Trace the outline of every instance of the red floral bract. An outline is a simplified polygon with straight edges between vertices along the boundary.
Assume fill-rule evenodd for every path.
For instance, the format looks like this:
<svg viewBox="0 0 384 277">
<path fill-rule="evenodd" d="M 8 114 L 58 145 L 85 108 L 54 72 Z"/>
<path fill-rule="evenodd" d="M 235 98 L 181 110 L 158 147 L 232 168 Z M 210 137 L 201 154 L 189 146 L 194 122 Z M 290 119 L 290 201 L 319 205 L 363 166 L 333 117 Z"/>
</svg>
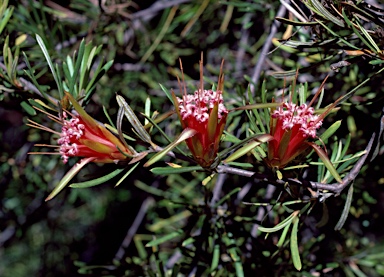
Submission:
<svg viewBox="0 0 384 277">
<path fill-rule="evenodd" d="M 117 162 L 129 159 L 132 155 L 132 151 L 121 141 L 101 124 L 88 115 L 85 111 L 70 94 L 66 94 L 72 104 L 75 110 L 71 113 L 64 111 L 63 110 L 61 118 L 49 114 L 48 117 L 62 125 L 61 132 L 57 132 L 36 122 L 30 121 L 30 126 L 52 132 L 60 136 L 61 137 L 57 140 L 58 146 L 44 145 L 36 145 L 40 146 L 57 147 L 59 151 L 54 153 L 38 152 L 34 152 L 30 154 L 57 154 L 61 155 L 63 162 L 67 163 L 69 157 L 76 157 L 91 158 L 91 162 L 106 163 L 117 163 Z M 70 114 L 71 118 L 69 120 L 68 118 Z"/>
<path fill-rule="evenodd" d="M 196 162 L 203 167 L 207 168 L 213 163 L 217 155 L 220 141 L 226 122 L 228 112 L 223 103 L 222 91 L 224 78 L 221 70 L 218 85 L 218 86 L 216 91 L 203 89 L 202 60 L 200 62 L 200 71 L 201 77 L 200 84 L 200 88 L 191 95 L 186 93 L 185 82 L 184 85 L 184 92 L 182 98 L 175 97 L 173 91 L 173 100 L 183 129 L 190 128 L 195 130 L 198 132 L 193 136 L 186 140 L 187 145 L 191 152 Z"/>
<path fill-rule="evenodd" d="M 270 134 L 275 138 L 269 142 L 268 151 L 268 163 L 271 167 L 282 168 L 305 150 L 309 146 L 304 142 L 309 138 L 316 138 L 316 131 L 322 124 L 322 117 L 314 114 L 314 109 L 304 104 L 299 106 L 290 102 L 291 103 L 286 103 L 274 110 L 271 116 L 270 127 Z"/>
</svg>

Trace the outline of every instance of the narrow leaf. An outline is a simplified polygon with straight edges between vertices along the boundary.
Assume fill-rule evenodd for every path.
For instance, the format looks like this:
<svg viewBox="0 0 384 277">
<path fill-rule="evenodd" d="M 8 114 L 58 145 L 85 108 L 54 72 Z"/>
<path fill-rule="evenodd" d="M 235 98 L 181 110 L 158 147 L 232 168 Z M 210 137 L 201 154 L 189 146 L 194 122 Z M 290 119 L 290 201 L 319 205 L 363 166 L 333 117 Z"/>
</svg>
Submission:
<svg viewBox="0 0 384 277">
<path fill-rule="evenodd" d="M 300 271 L 302 267 L 300 256 L 299 254 L 298 243 L 297 235 L 298 231 L 298 225 L 299 221 L 298 217 L 295 217 L 293 220 L 293 227 L 291 233 L 290 245 L 292 260 L 295 268 Z"/>
<path fill-rule="evenodd" d="M 288 224 L 285 226 L 283 231 L 276 246 L 279 247 L 283 246 L 284 243 L 290 227 L 291 223 L 291 222 L 290 220 L 289 224 Z"/>
<path fill-rule="evenodd" d="M 334 229 L 337 231 L 339 231 L 343 226 L 348 216 L 351 205 L 353 193 L 353 183 L 352 183 L 349 188 L 348 190 L 346 202 L 343 209 L 342 214 Z"/>
<path fill-rule="evenodd" d="M 86 158 L 82 159 L 77 163 L 68 171 L 55 188 L 49 195 L 44 201 L 48 201 L 55 197 L 59 192 L 65 188 L 65 187 L 78 172 L 87 164 L 95 159 L 94 157 L 88 157 L 90 158 Z"/>
<path fill-rule="evenodd" d="M 247 105 L 232 109 L 231 111 L 242 110 L 262 109 L 267 108 L 274 108 L 278 107 L 282 105 L 282 103 L 277 103 L 278 102 L 274 103 L 259 103 L 255 104 Z"/>
<path fill-rule="evenodd" d="M 269 233 L 278 231 L 282 229 L 286 226 L 290 224 L 294 218 L 298 215 L 299 211 L 297 211 L 299 210 L 295 211 L 288 217 L 281 222 L 277 225 L 271 228 L 268 228 L 260 226 L 258 229 L 262 232 L 266 232 Z"/>
<path fill-rule="evenodd" d="M 174 103 L 173 98 L 170 92 L 161 84 L 159 84 L 161 88 L 171 102 Z"/>
<path fill-rule="evenodd" d="M 291 25 L 296 26 L 307 26 L 316 25 L 319 23 L 315 22 L 305 22 L 295 21 L 280 17 L 275 17 L 276 20 L 282 22 L 282 23 Z"/>
<path fill-rule="evenodd" d="M 344 22 L 339 19 L 332 14 L 317 0 L 311 0 L 311 2 L 316 9 L 318 10 L 318 14 L 325 18 L 326 19 L 342 27 L 344 27 Z"/>
<path fill-rule="evenodd" d="M 179 144 L 189 138 L 195 135 L 197 132 L 196 130 L 188 128 L 187 128 L 183 130 L 183 131 L 177 139 L 166 147 L 161 151 L 157 153 L 148 160 L 144 165 L 144 167 L 148 167 L 162 158 L 169 152 Z"/>
<path fill-rule="evenodd" d="M 212 260 L 211 265 L 211 275 L 214 276 L 215 272 L 217 269 L 219 263 L 220 253 L 220 246 L 219 244 L 215 244 L 213 250 Z"/>
<path fill-rule="evenodd" d="M 125 174 L 124 175 L 116 184 L 115 187 L 119 186 L 134 170 L 139 164 L 140 163 L 136 163 L 135 165 L 131 167 L 129 171 Z"/>
<path fill-rule="evenodd" d="M 148 143 L 152 144 L 151 139 L 151 138 L 143 126 L 140 122 L 131 108 L 122 96 L 118 95 L 117 94 L 116 98 L 119 105 L 124 111 L 124 113 L 128 120 L 131 124 L 142 140 Z"/>
<path fill-rule="evenodd" d="M 34 116 L 36 115 L 36 110 L 31 107 L 26 101 L 22 101 L 20 104 L 21 106 L 29 115 Z"/>
<path fill-rule="evenodd" d="M 53 64 L 47 49 L 42 39 L 39 35 L 36 34 L 36 39 L 45 57 L 50 68 L 55 81 L 59 90 L 60 99 L 61 98 L 63 98 L 63 87 L 61 81 L 61 80 L 58 76 L 57 72 L 56 72 Z"/>
<path fill-rule="evenodd" d="M 75 83 L 79 76 L 79 71 L 84 54 L 85 48 L 85 44 L 84 39 L 83 39 L 80 44 L 79 50 L 78 52 L 76 61 L 72 76 L 70 76 L 69 81 L 70 79 L 69 88 L 69 92 L 71 92 L 73 94 L 75 91 Z M 77 91 L 78 94 L 81 91 Z M 75 95 L 76 97 L 79 95 Z M 81 89 L 80 87 L 79 89 Z"/>
<path fill-rule="evenodd" d="M 151 247 L 159 245 L 163 243 L 179 236 L 183 234 L 179 231 L 174 231 L 176 232 L 173 232 L 160 238 L 153 240 L 149 242 L 144 246 L 148 247 Z"/>
<path fill-rule="evenodd" d="M 271 135 L 267 134 L 263 134 L 254 138 L 254 141 L 250 142 L 241 148 L 236 151 L 226 159 L 225 158 L 224 163 L 228 163 L 233 161 L 241 157 L 249 152 L 259 145 L 263 143 L 267 142 L 273 139 L 273 138 Z"/>
<path fill-rule="evenodd" d="M 329 159 L 327 155 L 319 146 L 314 143 L 308 143 L 315 151 L 323 162 L 325 166 L 331 174 L 335 179 L 337 181 L 342 184 L 342 180 L 339 174 L 335 168 L 332 163 Z"/>
<path fill-rule="evenodd" d="M 155 174 L 163 175 L 174 174 L 178 174 L 182 173 L 191 172 L 199 170 L 203 170 L 203 168 L 199 166 L 190 166 L 188 167 L 181 167 L 177 168 L 171 167 L 160 167 L 152 168 L 150 171 Z"/>
<path fill-rule="evenodd" d="M 72 183 L 69 187 L 74 188 L 86 188 L 96 186 L 104 183 L 109 180 L 113 178 L 123 171 L 125 169 L 117 169 L 112 172 L 104 176 L 91 180 L 83 182 L 76 183 Z"/>
<path fill-rule="evenodd" d="M 341 125 L 341 120 L 334 122 L 320 137 L 321 141 L 325 142 L 325 141 L 335 133 Z"/>
</svg>

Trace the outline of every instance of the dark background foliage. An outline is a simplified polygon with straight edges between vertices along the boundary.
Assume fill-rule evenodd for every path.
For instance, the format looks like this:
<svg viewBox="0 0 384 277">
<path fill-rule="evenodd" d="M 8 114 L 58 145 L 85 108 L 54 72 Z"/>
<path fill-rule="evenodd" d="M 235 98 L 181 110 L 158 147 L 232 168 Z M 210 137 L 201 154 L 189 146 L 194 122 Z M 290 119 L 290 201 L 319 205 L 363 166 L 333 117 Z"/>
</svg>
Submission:
<svg viewBox="0 0 384 277">
<path fill-rule="evenodd" d="M 272 227 L 285 218 L 279 204 L 292 199 L 282 188 L 241 176 L 225 176 L 219 195 L 220 199 L 240 186 L 244 194 L 233 193 L 221 205 L 214 208 L 209 205 L 213 188 L 201 186 L 201 182 L 206 176 L 200 172 L 166 176 L 156 175 L 139 166 L 118 188 L 113 188 L 118 178 L 89 189 L 66 189 L 51 202 L 44 202 L 45 197 L 75 161 L 64 166 L 57 156 L 26 154 L 35 150 L 34 143 L 52 143 L 51 135 L 25 126 L 28 117 L 57 129 L 43 114 L 31 115 L 27 104 L 30 98 L 44 100 L 30 88 L 32 81 L 27 74 L 27 59 L 42 90 L 54 97 L 59 98 L 57 86 L 36 39 L 36 33 L 42 38 L 54 63 L 62 65 L 68 55 L 73 57 L 83 39 L 95 46 L 102 45 L 97 62 L 114 61 L 112 66 L 99 81 L 86 106 L 87 112 L 102 122 L 107 122 L 102 107 L 116 120 L 117 108 L 115 93 L 122 94 L 137 114 L 143 112 L 146 98 L 151 97 L 152 110 L 164 112 L 173 108 L 159 85 L 178 91 L 177 78 L 181 58 L 188 85 L 193 88 L 199 78 L 198 62 L 203 52 L 206 83 L 216 83 L 221 61 L 225 60 L 225 97 L 229 107 L 247 104 L 249 83 L 254 84 L 254 100 L 260 102 L 261 82 L 265 80 L 269 99 L 284 86 L 288 86 L 296 69 L 300 68 L 298 82 L 308 82 L 309 90 L 315 90 L 329 73 L 323 101 L 326 106 L 355 88 L 359 87 L 335 114 L 328 116 L 324 123 L 325 129 L 339 119 L 343 124 L 326 145 L 331 150 L 333 141 L 343 140 L 351 133 L 351 143 L 348 154 L 364 150 L 373 132 L 378 132 L 383 104 L 383 74 L 373 75 L 382 68 L 382 54 L 349 55 L 350 46 L 341 42 L 309 46 L 297 45 L 288 49 L 267 37 L 282 39 L 290 25 L 273 20 L 277 16 L 289 18 L 280 1 L 181 1 L 79 1 L 24 0 L 9 2 L 7 7 L 13 7 L 13 13 L 1 34 L 1 45 L 8 45 L 13 53 L 20 47 L 16 70 L 16 80 L 27 80 L 20 84 L 1 75 L 0 127 L 1 143 L 0 168 L 0 276 L 6 276 L 127 276 L 162 276 L 161 270 L 165 265 L 167 277 L 172 272 L 187 276 L 204 276 L 212 262 L 212 242 L 220 238 L 227 242 L 217 245 L 220 250 L 220 269 L 216 276 L 239 276 L 238 263 L 233 257 L 240 256 L 244 276 L 304 276 L 384 276 L 383 253 L 384 185 L 382 147 L 376 159 L 367 162 L 354 182 L 354 193 L 349 215 L 341 231 L 333 230 L 342 213 L 347 196 L 345 189 L 340 196 L 328 198 L 326 202 L 329 213 L 328 223 L 321 227 L 316 226 L 323 216 L 323 203 L 317 203 L 310 214 L 302 217 L 298 237 L 303 270 L 300 274 L 292 265 L 289 243 L 279 249 L 276 245 L 280 234 L 271 233 L 266 239 L 263 233 L 254 233 L 255 224 Z M 295 27 L 288 40 L 321 42 L 334 36 L 326 27 Z M 113 170 L 113 165 L 88 165 L 75 179 L 79 181 L 104 175 Z M 146 242 L 181 229 L 183 239 L 170 240 L 156 247 L 144 247 Z M 350 36 L 341 28 L 326 19 L 329 27 L 360 49 L 368 48 L 355 36 Z M 181 130 L 174 117 L 160 125 L 170 137 L 175 137 Z M 231 121 L 231 133 L 243 138 L 247 135 L 241 124 L 249 119 L 242 113 L 240 123 Z M 375 29 L 367 23 L 377 36 L 372 35 L 381 50 L 383 46 L 379 31 L 382 25 L 380 20 Z M 295 171 L 295 176 L 305 175 L 316 181 L 317 172 L 303 170 Z M 330 65 L 347 59 L 351 64 L 332 72 Z M 268 173 L 262 163 L 253 163 L 253 171 Z M 152 135 L 155 141 L 167 145 L 161 135 L 155 130 Z M 323 6 L 335 14 L 330 5 L 337 5 L 340 1 L 324 1 Z M 308 17 L 311 11 L 300 1 L 293 1 L 302 9 Z M 272 204 L 266 208 L 242 204 L 245 202 Z M 183 243 L 189 236 L 195 238 L 192 244 Z M 251 157 L 245 157 L 242 162 L 255 162 Z M 267 44 L 269 55 L 261 55 Z M 260 64 L 262 69 L 260 78 L 256 74 Z M 128 238 L 128 248 L 121 247 Z M 3 70 L 6 59 L 0 58 Z"/>
</svg>

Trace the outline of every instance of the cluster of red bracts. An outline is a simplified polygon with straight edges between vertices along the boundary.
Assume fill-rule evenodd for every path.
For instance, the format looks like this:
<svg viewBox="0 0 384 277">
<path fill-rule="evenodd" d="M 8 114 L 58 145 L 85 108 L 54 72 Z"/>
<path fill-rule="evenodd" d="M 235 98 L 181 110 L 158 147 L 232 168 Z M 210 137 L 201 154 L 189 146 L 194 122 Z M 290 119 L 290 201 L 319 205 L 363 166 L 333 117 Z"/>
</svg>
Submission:
<svg viewBox="0 0 384 277">
<path fill-rule="evenodd" d="M 61 132 L 57 132 L 30 120 L 30 126 L 55 133 L 59 136 L 56 146 L 48 145 L 38 145 L 43 146 L 55 147 L 57 151 L 53 153 L 40 153 L 44 154 L 60 154 L 65 164 L 71 156 L 84 158 L 70 170 L 60 183 L 60 188 L 53 192 L 47 199 L 48 200 L 55 196 L 83 166 L 90 162 L 105 163 L 117 163 L 121 161 L 128 161 L 132 159 L 134 150 L 124 142 L 87 114 L 73 96 L 68 93 L 66 95 L 74 108 L 74 112 L 63 111 L 59 117 L 49 114 L 48 117 L 62 125 Z M 183 82 L 180 86 L 182 97 L 176 97 L 172 90 L 174 105 L 183 129 L 193 130 L 185 140 L 195 162 L 205 169 L 211 168 L 216 163 L 220 142 L 226 123 L 228 111 L 224 104 L 222 93 L 224 78 L 221 70 L 218 85 L 216 89 L 207 90 L 203 88 L 202 60 L 200 66 L 201 74 L 200 87 L 192 94 L 188 94 L 183 75 Z M 307 139 L 317 137 L 316 132 L 322 124 L 322 120 L 325 115 L 315 115 L 313 108 L 305 104 L 298 106 L 290 101 L 282 104 L 276 108 L 271 108 L 270 127 L 270 138 L 268 142 L 268 155 L 265 160 L 268 166 L 275 169 L 282 169 L 310 146 Z"/>
</svg>

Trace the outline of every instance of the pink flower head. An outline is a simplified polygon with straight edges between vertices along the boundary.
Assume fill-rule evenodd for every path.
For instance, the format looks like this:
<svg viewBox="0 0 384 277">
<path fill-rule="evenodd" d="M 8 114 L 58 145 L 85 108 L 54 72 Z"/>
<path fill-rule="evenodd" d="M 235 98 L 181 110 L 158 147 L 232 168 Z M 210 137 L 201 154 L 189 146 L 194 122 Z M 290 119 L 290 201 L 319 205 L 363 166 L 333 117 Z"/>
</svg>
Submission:
<svg viewBox="0 0 384 277">
<path fill-rule="evenodd" d="M 49 114 L 48 117 L 62 125 L 60 133 L 35 122 L 31 121 L 30 126 L 49 131 L 58 135 L 57 146 L 43 145 L 36 145 L 39 146 L 45 146 L 58 148 L 58 151 L 53 153 L 47 153 L 43 152 L 40 154 L 56 154 L 61 155 L 64 164 L 66 163 L 70 157 L 76 157 L 91 158 L 91 161 L 101 163 L 108 163 L 117 162 L 129 159 L 132 155 L 132 151 L 121 141 L 101 124 L 88 115 L 85 111 L 70 94 L 66 94 L 72 104 L 75 110 L 72 114 L 63 110 L 62 117 L 57 117 Z M 38 154 L 41 152 L 35 152 L 31 154 Z"/>
<path fill-rule="evenodd" d="M 203 89 L 203 64 L 201 59 L 200 64 L 200 88 L 193 93 L 195 94 L 187 94 L 185 84 L 183 78 L 184 88 L 183 98 L 176 97 L 173 92 L 173 100 L 183 129 L 190 128 L 198 132 L 194 135 L 186 140 L 187 145 L 197 163 L 206 168 L 210 166 L 214 161 L 217 155 L 220 139 L 224 129 L 228 112 L 223 103 L 222 91 L 224 78 L 222 72 L 222 67 L 220 73 L 218 85 L 216 91 Z"/>
<path fill-rule="evenodd" d="M 71 113 L 67 111 L 62 111 L 60 118 L 37 108 L 35 108 L 48 115 L 48 118 L 62 125 L 60 133 L 43 125 L 30 120 L 29 126 L 53 133 L 59 136 L 57 140 L 57 145 L 36 144 L 36 146 L 50 147 L 55 148 L 56 152 L 32 152 L 28 154 L 48 154 L 61 155 L 63 163 L 67 163 L 70 157 L 81 157 L 82 159 L 75 164 L 65 175 L 46 199 L 45 201 L 50 200 L 58 194 L 85 165 L 91 162 L 104 163 L 117 163 L 121 161 L 133 161 L 132 157 L 137 153 L 123 141 L 122 141 L 109 131 L 101 124 L 88 115 L 71 94 L 67 93 L 61 103 L 67 107 L 71 103 L 75 111 Z"/>
<path fill-rule="evenodd" d="M 292 102 L 292 98 L 287 102 L 284 103 L 276 109 L 272 109 L 270 123 L 270 135 L 274 138 L 270 142 L 269 140 L 267 164 L 273 168 L 282 168 L 302 153 L 310 146 L 314 148 L 313 143 L 309 142 L 309 139 L 317 137 L 317 131 L 321 126 L 324 118 L 338 103 L 343 98 L 341 97 L 333 103 L 322 113 L 318 115 L 314 115 L 314 108 L 311 107 L 323 89 L 328 76 L 327 76 L 322 83 L 318 90 L 309 104 L 303 104 L 299 106 Z"/>
<path fill-rule="evenodd" d="M 318 115 L 314 115 L 314 109 L 304 104 L 299 106 L 290 102 L 288 103 L 284 103 L 274 111 L 271 116 L 271 134 L 274 138 L 274 140 L 270 141 L 268 154 L 269 164 L 273 167 L 282 168 L 305 150 L 308 146 L 305 142 L 309 138 L 315 138 L 317 129 L 321 127 L 323 118 Z"/>
</svg>

